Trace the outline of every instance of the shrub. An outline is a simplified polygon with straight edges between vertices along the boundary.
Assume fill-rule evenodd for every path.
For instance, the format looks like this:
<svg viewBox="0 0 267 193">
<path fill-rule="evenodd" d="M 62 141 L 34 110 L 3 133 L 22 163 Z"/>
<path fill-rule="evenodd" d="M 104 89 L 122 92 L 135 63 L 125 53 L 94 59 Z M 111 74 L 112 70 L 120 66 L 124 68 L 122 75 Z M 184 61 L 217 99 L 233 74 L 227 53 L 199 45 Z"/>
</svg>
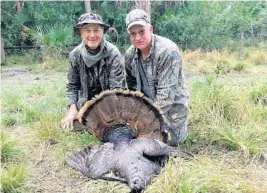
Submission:
<svg viewBox="0 0 267 193">
<path fill-rule="evenodd" d="M 1 172 L 1 186 L 2 184 L 1 190 L 5 193 L 16 193 L 18 188 L 23 185 L 23 184 L 26 180 L 28 177 L 28 175 L 25 169 L 22 165 L 11 165 L 9 166 Z"/>
<path fill-rule="evenodd" d="M 1 161 L 4 162 L 5 162 L 11 158 L 17 157 L 17 156 L 21 154 L 21 151 L 15 146 L 17 146 L 17 142 L 7 139 L 9 138 L 3 133 L 1 133 Z"/>
<path fill-rule="evenodd" d="M 246 65 L 245 63 L 239 62 L 235 64 L 234 69 L 235 70 L 241 72 L 239 71 L 243 71 Z"/>
<path fill-rule="evenodd" d="M 252 55 L 251 55 L 249 59 L 252 64 L 255 65 L 267 65 L 267 51 L 265 50 L 255 50 Z"/>
<path fill-rule="evenodd" d="M 249 97 L 251 101 L 252 100 L 254 103 L 258 103 L 265 99 L 266 101 L 267 99 L 266 100 L 267 96 L 267 86 L 265 85 L 263 86 L 262 86 L 258 88 L 256 88 L 249 93 Z"/>
<path fill-rule="evenodd" d="M 47 140 L 54 139 L 58 139 L 60 136 L 61 129 L 59 125 L 59 122 L 53 118 L 53 117 L 49 115 L 45 115 L 36 125 L 37 130 L 41 139 L 45 141 Z"/>
<path fill-rule="evenodd" d="M 1 118 L 1 123 L 6 126 L 12 126 L 16 124 L 17 122 L 16 114 L 14 113 L 9 113 L 7 112 L 3 114 Z"/>
<path fill-rule="evenodd" d="M 72 27 L 68 26 L 60 25 L 56 24 L 58 25 L 54 25 L 45 27 L 35 26 L 37 27 L 30 29 L 30 33 L 32 37 L 37 43 L 37 44 L 41 46 L 42 56 L 42 62 L 40 67 L 45 70 L 49 69 L 47 70 L 56 69 L 62 66 L 66 66 L 66 64 L 64 60 L 64 58 L 61 54 L 61 53 L 73 40 L 73 31 Z"/>
</svg>

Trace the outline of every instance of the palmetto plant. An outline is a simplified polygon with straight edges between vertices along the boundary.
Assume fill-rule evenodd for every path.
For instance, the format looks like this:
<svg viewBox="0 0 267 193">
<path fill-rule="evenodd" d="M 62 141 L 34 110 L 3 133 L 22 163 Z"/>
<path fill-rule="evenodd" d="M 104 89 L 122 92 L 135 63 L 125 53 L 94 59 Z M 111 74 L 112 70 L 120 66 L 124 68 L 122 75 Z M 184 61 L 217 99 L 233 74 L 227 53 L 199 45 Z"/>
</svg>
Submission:
<svg viewBox="0 0 267 193">
<path fill-rule="evenodd" d="M 33 28 L 30 29 L 30 34 L 32 38 L 32 39 L 36 41 L 37 45 L 40 45 L 42 50 L 45 57 L 45 58 L 50 57 L 54 58 L 56 52 L 56 58 L 58 58 L 58 55 L 61 50 L 66 46 L 71 44 L 73 39 L 73 32 L 72 28 L 68 26 L 58 25 L 50 25 L 48 26 L 37 26 Z"/>
<path fill-rule="evenodd" d="M 61 25 L 57 25 L 37 26 L 35 27 L 30 29 L 30 34 L 33 40 L 37 42 L 35 43 L 40 46 L 42 55 L 41 58 L 42 63 L 41 66 L 42 69 L 53 69 L 61 65 L 61 63 L 59 64 L 58 60 L 63 58 L 61 53 L 65 50 L 67 46 L 72 44 L 73 40 L 73 31 L 72 27 L 66 26 L 64 26 L 60 24 Z"/>
<path fill-rule="evenodd" d="M 70 26 L 56 25 L 55 25 L 44 26 L 46 27 L 37 26 L 29 31 L 32 37 L 39 45 L 46 46 L 54 46 L 60 48 L 64 47 L 64 46 L 68 45 L 72 42 L 73 32 L 72 28 Z"/>
</svg>

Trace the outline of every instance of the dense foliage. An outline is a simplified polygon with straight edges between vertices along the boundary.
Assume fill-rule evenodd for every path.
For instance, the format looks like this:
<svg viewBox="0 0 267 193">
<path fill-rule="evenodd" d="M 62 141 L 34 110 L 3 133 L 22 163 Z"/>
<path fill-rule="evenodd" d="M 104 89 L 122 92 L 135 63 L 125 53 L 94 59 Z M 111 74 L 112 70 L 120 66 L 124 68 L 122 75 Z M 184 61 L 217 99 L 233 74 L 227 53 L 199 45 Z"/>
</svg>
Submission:
<svg viewBox="0 0 267 193">
<path fill-rule="evenodd" d="M 225 47 L 238 48 L 241 46 L 254 46 L 261 42 L 267 41 L 267 1 L 242 2 L 236 1 L 213 2 L 207 1 L 196 2 L 192 1 L 151 1 L 151 15 L 155 33 L 166 36 L 173 40 L 183 49 L 194 49 L 199 48 L 209 50 Z M 84 1 L 41 1 L 21 2 L 22 7 L 21 12 L 16 11 L 16 1 L 6 1 L 1 3 L 1 28 L 2 30 L 1 35 L 5 40 L 5 46 L 31 44 L 36 44 L 36 42 L 23 35 L 21 28 L 22 25 L 27 27 L 36 29 L 37 27 L 46 29 L 51 26 L 56 27 L 61 26 L 72 31 L 72 27 L 76 22 L 79 16 L 85 12 Z M 116 28 L 119 34 L 118 41 L 118 45 L 123 48 L 129 46 L 129 40 L 125 25 L 125 19 L 127 12 L 135 7 L 135 1 L 91 1 L 92 12 L 101 14 L 106 22 L 111 26 Z M 67 44 L 71 45 L 79 43 L 79 38 L 72 33 L 73 38 L 68 42 L 64 42 L 63 46 Z"/>
<path fill-rule="evenodd" d="M 204 48 L 208 49 L 219 48 L 228 46 L 235 47 L 241 44 L 241 36 L 244 36 L 244 44 L 251 45 L 266 40 L 267 25 L 266 21 L 267 17 L 267 12 L 266 10 L 267 6 L 266 2 L 186 2 L 183 6 L 175 5 L 173 8 L 166 11 L 161 15 L 154 11 L 154 17 L 156 18 L 160 17 L 156 23 L 156 31 L 160 34 L 164 34 L 185 48 Z"/>
</svg>

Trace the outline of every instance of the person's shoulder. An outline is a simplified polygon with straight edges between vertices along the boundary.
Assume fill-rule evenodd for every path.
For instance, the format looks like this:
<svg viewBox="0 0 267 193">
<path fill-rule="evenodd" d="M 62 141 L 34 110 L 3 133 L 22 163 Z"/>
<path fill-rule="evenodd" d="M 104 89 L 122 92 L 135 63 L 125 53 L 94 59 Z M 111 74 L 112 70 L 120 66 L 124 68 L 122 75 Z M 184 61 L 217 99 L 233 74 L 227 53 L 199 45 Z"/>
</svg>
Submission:
<svg viewBox="0 0 267 193">
<path fill-rule="evenodd" d="M 71 50 L 73 51 L 70 51 L 69 56 L 69 58 L 71 58 L 75 57 L 80 54 L 80 52 L 82 44 L 80 44 L 78 45 Z"/>
<path fill-rule="evenodd" d="M 132 45 L 126 50 L 125 55 L 125 56 L 129 56 L 134 55 L 135 51 L 135 49 L 134 45 Z"/>
<path fill-rule="evenodd" d="M 157 35 L 155 35 L 156 51 L 162 53 L 169 53 L 173 51 L 179 51 L 179 49 L 177 45 L 178 44 L 176 44 L 171 40 L 165 37 Z"/>
<path fill-rule="evenodd" d="M 116 48 L 118 47 L 113 44 L 107 41 L 105 41 L 105 46 L 109 54 L 110 53 L 115 53 L 120 54 L 120 52 L 118 48 Z"/>
</svg>

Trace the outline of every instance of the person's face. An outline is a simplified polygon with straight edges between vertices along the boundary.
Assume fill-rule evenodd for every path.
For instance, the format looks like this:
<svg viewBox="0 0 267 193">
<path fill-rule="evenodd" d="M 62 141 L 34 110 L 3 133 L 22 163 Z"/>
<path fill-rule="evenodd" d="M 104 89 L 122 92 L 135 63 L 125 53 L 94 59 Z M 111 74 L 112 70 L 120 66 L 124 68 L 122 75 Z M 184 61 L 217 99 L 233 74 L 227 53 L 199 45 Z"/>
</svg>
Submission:
<svg viewBox="0 0 267 193">
<path fill-rule="evenodd" d="M 150 46 L 151 41 L 153 32 L 153 26 L 151 25 L 144 26 L 140 25 L 134 25 L 128 30 L 129 36 L 130 34 L 130 39 L 133 45 L 137 48 L 141 50 L 141 51 L 145 49 L 149 46 Z"/>
<path fill-rule="evenodd" d="M 100 44 L 102 40 L 104 34 L 104 30 L 102 26 L 98 24 L 86 24 L 85 26 L 84 24 L 80 30 L 80 34 L 83 41 L 89 48 L 93 50 L 97 48 Z"/>
</svg>

